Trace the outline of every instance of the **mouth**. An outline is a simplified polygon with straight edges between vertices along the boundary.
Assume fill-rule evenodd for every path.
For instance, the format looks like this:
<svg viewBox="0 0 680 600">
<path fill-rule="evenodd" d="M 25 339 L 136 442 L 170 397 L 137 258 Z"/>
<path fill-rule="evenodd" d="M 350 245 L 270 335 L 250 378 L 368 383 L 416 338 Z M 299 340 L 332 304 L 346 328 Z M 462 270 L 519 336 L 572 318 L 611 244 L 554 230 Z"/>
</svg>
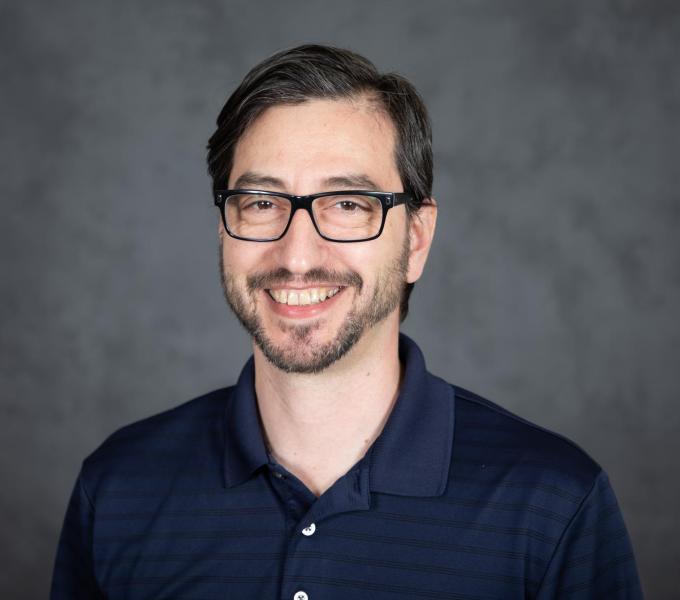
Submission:
<svg viewBox="0 0 680 600">
<path fill-rule="evenodd" d="M 319 287 L 299 289 L 270 289 L 266 290 L 268 294 L 276 303 L 289 306 L 304 306 L 317 305 L 326 302 L 344 289 L 341 285 L 334 287 Z"/>
</svg>

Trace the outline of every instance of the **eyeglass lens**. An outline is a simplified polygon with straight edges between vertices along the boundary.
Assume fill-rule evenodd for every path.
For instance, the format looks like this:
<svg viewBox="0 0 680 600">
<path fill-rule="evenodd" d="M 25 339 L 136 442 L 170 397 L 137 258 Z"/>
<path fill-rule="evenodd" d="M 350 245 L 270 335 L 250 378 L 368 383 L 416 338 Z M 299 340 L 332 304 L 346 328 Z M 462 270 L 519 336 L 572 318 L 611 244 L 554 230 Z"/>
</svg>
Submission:
<svg viewBox="0 0 680 600">
<path fill-rule="evenodd" d="M 331 239 L 345 241 L 367 239 L 378 234 L 382 220 L 382 205 L 379 199 L 372 196 L 357 194 L 348 195 L 340 194 L 315 198 L 312 203 L 312 210 L 316 224 L 322 235 Z M 225 216 L 229 231 L 240 237 L 260 240 L 275 239 L 282 235 L 288 224 L 292 208 L 291 202 L 287 198 L 271 195 L 239 194 L 230 196 L 226 199 Z"/>
</svg>

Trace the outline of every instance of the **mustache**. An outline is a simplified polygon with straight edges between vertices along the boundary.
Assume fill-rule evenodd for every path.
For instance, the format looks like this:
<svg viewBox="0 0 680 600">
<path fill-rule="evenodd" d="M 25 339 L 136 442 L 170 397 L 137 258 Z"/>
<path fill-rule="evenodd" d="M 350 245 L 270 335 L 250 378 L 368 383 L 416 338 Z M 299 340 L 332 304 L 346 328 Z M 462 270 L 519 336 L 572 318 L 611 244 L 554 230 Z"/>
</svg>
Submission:
<svg viewBox="0 0 680 600">
<path fill-rule="evenodd" d="M 363 280 L 359 274 L 353 271 L 342 272 L 319 268 L 315 268 L 308 271 L 303 275 L 295 275 L 286 268 L 282 267 L 272 271 L 252 274 L 247 277 L 246 282 L 249 291 L 253 292 L 260 289 L 268 289 L 276 285 L 295 284 L 295 285 L 324 284 L 330 283 L 345 287 L 356 287 L 360 293 L 363 286 Z"/>
</svg>

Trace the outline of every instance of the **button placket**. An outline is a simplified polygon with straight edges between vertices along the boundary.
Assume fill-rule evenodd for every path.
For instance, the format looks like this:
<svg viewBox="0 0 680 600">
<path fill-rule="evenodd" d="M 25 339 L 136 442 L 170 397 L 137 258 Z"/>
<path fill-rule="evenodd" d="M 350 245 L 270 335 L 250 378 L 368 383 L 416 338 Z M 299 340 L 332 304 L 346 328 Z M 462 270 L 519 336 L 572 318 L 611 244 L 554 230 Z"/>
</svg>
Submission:
<svg viewBox="0 0 680 600">
<path fill-rule="evenodd" d="M 313 581 L 319 577 L 317 553 L 323 550 L 324 542 L 323 525 L 317 525 L 342 513 L 360 510 L 367 510 L 370 505 L 370 495 L 368 491 L 368 469 L 357 469 L 345 475 L 320 497 L 310 498 L 311 502 L 301 514 L 292 536 L 288 540 L 286 561 L 284 567 L 283 578 L 286 588 L 281 597 L 293 600 L 308 600 L 316 594 Z M 300 483 L 301 496 L 307 497 L 307 493 L 312 494 Z M 296 587 L 300 585 L 311 585 L 312 589 L 308 591 Z"/>
</svg>

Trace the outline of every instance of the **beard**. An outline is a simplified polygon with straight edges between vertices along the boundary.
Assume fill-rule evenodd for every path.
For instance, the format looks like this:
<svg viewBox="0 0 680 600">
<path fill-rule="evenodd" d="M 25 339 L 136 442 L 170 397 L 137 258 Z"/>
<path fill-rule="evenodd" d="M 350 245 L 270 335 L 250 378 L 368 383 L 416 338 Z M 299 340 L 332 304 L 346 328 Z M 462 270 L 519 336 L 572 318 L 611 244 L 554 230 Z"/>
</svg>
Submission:
<svg viewBox="0 0 680 600">
<path fill-rule="evenodd" d="M 289 270 L 282 268 L 268 272 L 255 273 L 246 277 L 246 291 L 241 290 L 233 276 L 225 271 L 222 242 L 220 241 L 219 261 L 221 281 L 225 299 L 242 325 L 258 346 L 264 355 L 274 366 L 287 373 L 312 374 L 321 372 L 346 355 L 359 340 L 365 331 L 378 324 L 399 307 L 405 288 L 410 246 L 407 234 L 399 255 L 378 273 L 371 297 L 361 302 L 365 283 L 356 271 L 337 272 L 319 268 L 308 271 L 302 278 L 304 284 L 332 282 L 336 285 L 354 288 L 356 304 L 349 312 L 334 337 L 328 342 L 322 343 L 313 341 L 313 333 L 322 328 L 325 320 L 319 319 L 307 324 L 290 324 L 280 321 L 277 326 L 288 335 L 289 343 L 277 344 L 266 333 L 261 319 L 256 310 L 256 295 L 258 291 L 268 289 L 277 284 L 284 284 L 293 280 L 294 276 Z"/>
</svg>

